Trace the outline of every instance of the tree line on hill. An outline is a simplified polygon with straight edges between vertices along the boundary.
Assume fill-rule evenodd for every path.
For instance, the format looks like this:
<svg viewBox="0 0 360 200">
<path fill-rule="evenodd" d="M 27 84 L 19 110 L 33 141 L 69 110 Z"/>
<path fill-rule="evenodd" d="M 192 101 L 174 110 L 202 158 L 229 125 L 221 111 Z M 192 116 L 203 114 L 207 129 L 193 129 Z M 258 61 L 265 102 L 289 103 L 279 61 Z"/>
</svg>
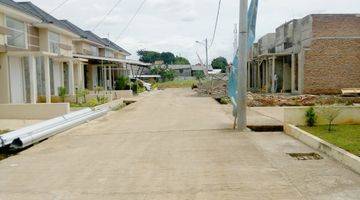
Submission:
<svg viewBox="0 0 360 200">
<path fill-rule="evenodd" d="M 173 53 L 169 52 L 163 52 L 161 53 L 154 51 L 139 50 L 137 53 L 140 58 L 139 60 L 146 63 L 150 63 L 154 64 L 157 61 L 162 61 L 166 65 L 190 65 L 190 63 L 188 59 L 184 57 L 179 56 L 175 56 Z M 213 59 L 211 63 L 211 66 L 215 69 L 221 69 L 224 74 L 226 71 L 226 67 L 228 66 L 228 62 L 226 58 L 222 57 L 218 57 L 214 59 Z"/>
</svg>

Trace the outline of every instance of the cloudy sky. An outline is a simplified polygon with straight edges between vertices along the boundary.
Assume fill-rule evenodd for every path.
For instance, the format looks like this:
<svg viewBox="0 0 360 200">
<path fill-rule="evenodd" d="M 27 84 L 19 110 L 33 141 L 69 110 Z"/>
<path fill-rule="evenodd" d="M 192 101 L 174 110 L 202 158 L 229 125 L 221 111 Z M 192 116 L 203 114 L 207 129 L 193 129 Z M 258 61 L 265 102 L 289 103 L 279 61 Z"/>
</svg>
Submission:
<svg viewBox="0 0 360 200">
<path fill-rule="evenodd" d="M 218 0 L 147 0 L 139 14 L 134 20 L 124 34 L 120 35 L 128 22 L 134 14 L 143 0 L 123 0 L 105 21 L 94 32 L 103 37 L 109 37 L 125 48 L 133 54 L 132 58 L 137 58 L 136 51 L 142 49 L 160 51 L 170 51 L 178 55 L 184 56 L 194 63 L 198 62 L 196 51 L 204 58 L 204 48 L 200 45 L 195 43 L 195 41 L 205 39 L 206 37 L 211 38 L 217 10 Z M 300 18 L 312 13 L 360 13 L 360 0 L 259 0 L 259 10 L 257 26 L 257 38 L 269 32 L 273 32 L 277 26 L 294 18 Z M 85 30 L 93 30 L 96 25 L 118 0 L 69 0 L 65 5 L 51 13 L 59 19 L 67 19 Z M 218 30 L 214 44 L 210 50 L 210 57 L 224 56 L 229 59 L 232 57 L 233 47 L 233 33 L 234 25 L 238 19 L 238 0 L 222 0 L 222 4 Z M 31 0 L 34 4 L 47 11 L 51 11 L 65 0 Z"/>
</svg>

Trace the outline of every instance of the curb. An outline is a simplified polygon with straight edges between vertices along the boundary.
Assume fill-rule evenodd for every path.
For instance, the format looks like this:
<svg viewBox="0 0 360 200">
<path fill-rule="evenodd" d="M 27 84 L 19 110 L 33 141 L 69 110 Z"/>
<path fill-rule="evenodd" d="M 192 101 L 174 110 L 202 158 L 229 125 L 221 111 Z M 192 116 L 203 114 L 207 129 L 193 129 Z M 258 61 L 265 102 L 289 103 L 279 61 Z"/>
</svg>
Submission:
<svg viewBox="0 0 360 200">
<path fill-rule="evenodd" d="M 288 124 L 284 126 L 285 132 L 286 134 L 291 136 L 299 140 L 305 144 L 319 151 L 324 153 L 332 158 L 345 165 L 357 173 L 360 174 L 360 157 L 354 155 L 346 151 L 315 136 L 293 125 L 289 124 Z"/>
</svg>

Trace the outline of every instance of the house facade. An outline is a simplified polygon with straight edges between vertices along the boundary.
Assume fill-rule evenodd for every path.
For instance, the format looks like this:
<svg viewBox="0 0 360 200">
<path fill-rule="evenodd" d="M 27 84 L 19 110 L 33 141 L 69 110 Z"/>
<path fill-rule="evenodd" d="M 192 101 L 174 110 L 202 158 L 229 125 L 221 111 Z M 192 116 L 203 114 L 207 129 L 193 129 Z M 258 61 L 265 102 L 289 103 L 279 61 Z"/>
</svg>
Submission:
<svg viewBox="0 0 360 200">
<path fill-rule="evenodd" d="M 59 20 L 42 10 L 38 7 L 30 2 L 15 2 L 11 0 L 0 0 L 0 104 L 48 103 L 52 103 L 52 98 L 59 95 L 59 88 L 64 86 L 69 96 L 75 95 L 76 89 L 86 88 L 92 90 L 98 87 L 102 87 L 106 90 L 114 90 L 115 78 L 121 75 L 127 75 L 130 67 L 134 65 L 143 66 L 147 65 L 138 61 L 127 60 L 126 57 L 130 55 L 127 51 L 106 38 L 102 38 L 89 31 L 84 31 L 73 24 L 66 20 Z"/>
<path fill-rule="evenodd" d="M 268 34 L 261 38 L 253 47 L 249 57 L 248 70 L 248 86 L 249 90 L 277 93 L 278 92 L 298 94 L 335 94 L 340 93 L 342 88 L 360 88 L 360 14 L 313 14 L 300 19 L 295 19 L 282 25 L 276 29 L 276 32 Z"/>
</svg>

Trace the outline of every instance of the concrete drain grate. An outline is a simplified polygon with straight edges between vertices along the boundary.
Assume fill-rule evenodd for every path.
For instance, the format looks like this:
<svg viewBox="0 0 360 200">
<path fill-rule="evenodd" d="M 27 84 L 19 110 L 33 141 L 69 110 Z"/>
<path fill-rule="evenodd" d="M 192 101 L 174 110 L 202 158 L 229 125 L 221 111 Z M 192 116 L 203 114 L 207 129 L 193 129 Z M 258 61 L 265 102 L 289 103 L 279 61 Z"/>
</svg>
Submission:
<svg viewBox="0 0 360 200">
<path fill-rule="evenodd" d="M 322 156 L 316 153 L 288 153 L 289 156 L 298 160 L 322 160 L 323 158 Z"/>
</svg>

